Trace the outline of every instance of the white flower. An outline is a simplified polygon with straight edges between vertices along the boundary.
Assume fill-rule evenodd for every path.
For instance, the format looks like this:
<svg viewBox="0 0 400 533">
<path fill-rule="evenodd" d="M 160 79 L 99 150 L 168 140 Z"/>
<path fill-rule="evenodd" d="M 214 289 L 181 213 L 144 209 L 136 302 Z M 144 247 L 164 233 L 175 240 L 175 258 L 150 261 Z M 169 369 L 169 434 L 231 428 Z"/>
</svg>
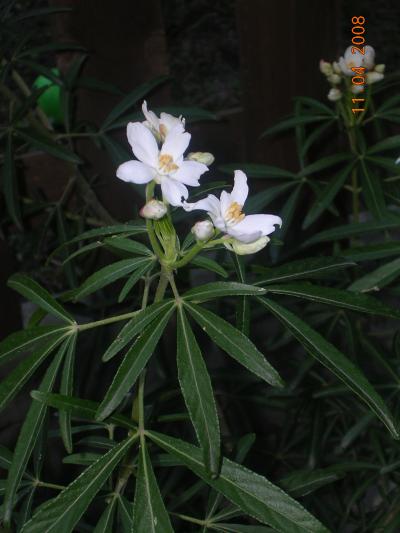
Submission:
<svg viewBox="0 0 400 533">
<path fill-rule="evenodd" d="M 351 88 L 351 92 L 356 95 L 362 93 L 364 90 L 364 85 L 356 85 L 352 84 Z"/>
<path fill-rule="evenodd" d="M 225 244 L 224 242 L 225 247 L 239 255 L 247 255 L 251 254 L 256 253 L 265 247 L 270 240 L 267 236 L 264 236 L 251 243 L 244 243 L 235 239 L 229 239 Z"/>
<path fill-rule="evenodd" d="M 374 67 L 375 57 L 375 53 L 374 49 L 370 46 L 365 46 L 364 49 L 365 53 L 361 54 L 356 47 L 350 46 L 345 50 L 344 57 L 339 58 L 339 65 L 342 72 L 347 76 L 355 76 L 359 74 L 350 69 L 355 68 L 363 67 L 370 70 Z M 352 48 L 356 50 L 354 54 L 352 51 Z"/>
<path fill-rule="evenodd" d="M 333 73 L 333 69 L 331 63 L 328 62 L 321 59 L 319 65 L 320 70 L 324 75 L 329 76 Z"/>
<path fill-rule="evenodd" d="M 177 128 L 180 132 L 184 132 L 185 123 L 185 119 L 180 116 L 179 118 L 173 116 L 167 113 L 162 112 L 159 117 L 152 111 L 147 109 L 147 102 L 143 101 L 142 107 L 142 111 L 146 119 L 143 123 L 145 126 L 149 128 L 159 141 L 163 141 L 167 135 L 172 129 Z"/>
<path fill-rule="evenodd" d="M 195 161 L 197 161 L 206 165 L 209 166 L 215 161 L 214 155 L 208 152 L 189 152 L 191 153 L 187 154 L 187 159 Z"/>
<path fill-rule="evenodd" d="M 342 93 L 339 89 L 335 88 L 331 88 L 327 96 L 328 99 L 333 102 L 340 100 L 342 97 Z"/>
<path fill-rule="evenodd" d="M 201 241 L 205 241 L 210 239 L 213 236 L 214 232 L 214 227 L 211 221 L 209 220 L 203 220 L 205 221 L 200 221 L 194 224 L 194 225 L 191 230 L 192 234 L 193 233 L 197 240 Z"/>
<path fill-rule="evenodd" d="M 385 70 L 386 65 L 384 64 L 379 64 L 375 66 L 374 71 L 382 74 L 386 71 Z"/>
<path fill-rule="evenodd" d="M 139 213 L 142 217 L 147 219 L 158 220 L 162 218 L 167 212 L 167 208 L 165 204 L 155 199 L 151 199 L 141 209 Z"/>
<path fill-rule="evenodd" d="M 366 83 L 369 85 L 380 81 L 384 78 L 384 74 L 374 70 L 375 71 L 368 72 L 366 78 Z"/>
<path fill-rule="evenodd" d="M 186 185 L 193 186 L 199 186 L 199 177 L 209 169 L 202 163 L 184 160 L 183 155 L 189 144 L 191 135 L 178 127 L 170 129 L 163 143 L 159 149 L 156 139 L 149 129 L 140 122 L 128 123 L 127 130 L 127 136 L 133 152 L 138 160 L 127 161 L 118 167 L 116 176 L 124 181 L 139 184 L 144 184 L 153 180 L 161 186 L 163 198 L 173 206 L 182 205 L 182 197 L 187 200 L 188 192 Z"/>
<path fill-rule="evenodd" d="M 335 73 L 327 77 L 327 79 L 332 85 L 336 85 L 340 84 L 342 78 L 337 74 Z"/>
<path fill-rule="evenodd" d="M 340 75 L 342 72 L 340 66 L 338 62 L 334 61 L 332 64 L 333 72 Z"/>
<path fill-rule="evenodd" d="M 183 206 L 186 211 L 199 210 L 207 211 L 212 220 L 215 227 L 234 238 L 243 243 L 252 243 L 276 230 L 275 225 L 282 226 L 282 221 L 279 216 L 259 214 L 246 216 L 242 211 L 243 207 L 248 195 L 247 177 L 242 171 L 236 170 L 234 174 L 234 186 L 231 193 L 222 190 L 219 200 L 215 195 L 210 194 L 206 198 L 194 203 L 183 202 Z"/>
</svg>

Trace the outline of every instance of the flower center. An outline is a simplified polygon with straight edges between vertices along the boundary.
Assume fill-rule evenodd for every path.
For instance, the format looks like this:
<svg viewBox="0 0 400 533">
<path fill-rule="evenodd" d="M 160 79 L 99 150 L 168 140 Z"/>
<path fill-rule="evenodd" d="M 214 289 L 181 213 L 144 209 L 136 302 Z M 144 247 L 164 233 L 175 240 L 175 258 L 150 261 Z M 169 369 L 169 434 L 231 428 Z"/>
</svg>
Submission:
<svg viewBox="0 0 400 533">
<path fill-rule="evenodd" d="M 225 213 L 224 217 L 227 223 L 235 224 L 239 222 L 245 218 L 245 214 L 243 213 L 242 212 L 242 206 L 236 202 L 233 202 L 225 212 Z"/>
<path fill-rule="evenodd" d="M 162 172 L 166 173 L 170 173 L 176 171 L 179 167 L 174 163 L 173 158 L 171 155 L 167 154 L 163 154 L 159 156 L 159 168 Z"/>
</svg>

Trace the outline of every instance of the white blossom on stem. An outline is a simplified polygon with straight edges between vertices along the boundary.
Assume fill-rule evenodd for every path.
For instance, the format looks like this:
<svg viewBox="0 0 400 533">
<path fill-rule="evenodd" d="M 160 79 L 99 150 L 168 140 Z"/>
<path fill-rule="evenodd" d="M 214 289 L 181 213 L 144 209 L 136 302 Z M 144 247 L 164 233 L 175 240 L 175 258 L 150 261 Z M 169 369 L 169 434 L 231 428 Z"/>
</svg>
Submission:
<svg viewBox="0 0 400 533">
<path fill-rule="evenodd" d="M 203 210 L 208 213 L 215 227 L 224 233 L 243 243 L 253 243 L 262 237 L 270 234 L 276 230 L 275 225 L 282 226 L 282 221 L 280 217 L 274 215 L 260 214 L 250 215 L 246 216 L 242 211 L 249 192 L 246 174 L 240 170 L 236 170 L 234 174 L 234 186 L 231 192 L 222 191 L 219 199 L 214 195 L 210 194 L 206 198 L 194 203 L 183 202 L 183 207 L 186 211 Z"/>
<path fill-rule="evenodd" d="M 127 136 L 133 152 L 137 160 L 128 161 L 119 166 L 117 170 L 117 177 L 124 181 L 139 184 L 146 184 L 153 180 L 160 185 L 164 200 L 174 206 L 182 206 L 182 198 L 187 199 L 188 195 L 187 185 L 196 187 L 200 185 L 199 180 L 200 176 L 209 169 L 205 164 L 195 161 L 189 161 L 184 159 L 183 155 L 189 144 L 191 135 L 183 130 L 179 125 L 169 130 L 160 148 L 154 135 L 146 126 L 139 122 L 127 124 Z"/>
<path fill-rule="evenodd" d="M 204 241 L 208 240 L 213 236 L 214 232 L 214 228 L 213 223 L 209 220 L 200 221 L 195 223 L 191 230 L 196 239 L 200 241 Z"/>
<path fill-rule="evenodd" d="M 151 199 L 142 207 L 139 213 L 142 217 L 147 219 L 158 220 L 162 218 L 167 212 L 167 206 L 162 202 L 155 199 Z"/>
<path fill-rule="evenodd" d="M 373 69 L 375 62 L 375 53 L 374 48 L 368 45 L 364 47 L 364 54 L 358 51 L 357 47 L 349 46 L 346 50 L 343 57 L 340 57 L 339 64 L 341 71 L 344 75 L 353 77 L 358 74 L 350 69 L 354 68 L 358 68 L 363 67 L 369 70 Z M 354 49 L 356 51 L 353 53 Z"/>
<path fill-rule="evenodd" d="M 143 124 L 156 136 L 157 140 L 161 141 L 165 140 L 166 137 L 169 132 L 170 131 L 175 128 L 184 133 L 185 125 L 185 119 L 181 116 L 178 118 L 164 112 L 161 113 L 159 118 L 153 111 L 147 109 L 147 102 L 143 101 L 142 107 L 142 111 L 146 119 L 142 124 Z"/>
</svg>

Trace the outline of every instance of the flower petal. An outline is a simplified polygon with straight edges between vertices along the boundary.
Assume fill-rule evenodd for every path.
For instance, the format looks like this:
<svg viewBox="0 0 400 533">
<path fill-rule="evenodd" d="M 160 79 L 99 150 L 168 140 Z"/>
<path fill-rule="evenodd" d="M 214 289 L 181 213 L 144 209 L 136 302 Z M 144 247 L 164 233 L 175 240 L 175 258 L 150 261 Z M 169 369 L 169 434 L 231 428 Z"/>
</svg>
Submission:
<svg viewBox="0 0 400 533">
<path fill-rule="evenodd" d="M 182 197 L 186 200 L 188 197 L 188 191 L 185 185 L 175 180 L 168 177 L 164 176 L 161 181 L 161 186 L 163 197 L 167 202 L 173 206 L 182 206 Z"/>
<path fill-rule="evenodd" d="M 162 146 L 161 150 L 161 154 L 167 154 L 172 156 L 175 161 L 180 158 L 188 147 L 191 137 L 190 133 L 179 131 L 179 128 L 174 128 L 169 131 Z"/>
<path fill-rule="evenodd" d="M 221 192 L 220 199 L 220 207 L 222 216 L 224 216 L 226 212 L 232 204 L 233 200 L 231 196 L 231 194 L 224 190 Z"/>
<path fill-rule="evenodd" d="M 215 195 L 209 194 L 207 197 L 196 202 L 192 203 L 184 202 L 183 207 L 186 211 L 190 212 L 194 210 L 203 210 L 217 217 L 220 215 L 220 203 L 218 199 Z"/>
<path fill-rule="evenodd" d="M 232 190 L 231 195 L 232 199 L 240 205 L 243 206 L 247 198 L 249 190 L 247 183 L 247 176 L 243 171 L 239 170 L 235 170 L 234 175 L 234 186 Z"/>
<path fill-rule="evenodd" d="M 180 132 L 184 132 L 184 121 L 167 113 L 163 112 L 160 115 L 160 123 L 164 125 L 167 133 L 173 129 L 175 129 Z"/>
<path fill-rule="evenodd" d="M 159 129 L 159 120 L 156 114 L 152 111 L 147 109 L 147 103 L 144 99 L 142 106 L 142 111 L 150 127 L 154 128 L 154 130 L 158 131 Z"/>
<path fill-rule="evenodd" d="M 199 186 L 198 180 L 203 173 L 208 171 L 208 168 L 205 164 L 194 161 L 183 161 L 179 166 L 178 170 L 174 173 L 173 177 L 182 183 L 193 186 Z"/>
<path fill-rule="evenodd" d="M 252 242 L 254 235 L 259 235 L 255 238 L 268 235 L 276 230 L 275 225 L 282 226 L 282 221 L 280 217 L 271 215 L 258 214 L 260 215 L 251 215 L 247 216 L 240 222 L 229 228 L 229 234 L 230 234 L 243 242 Z"/>
<path fill-rule="evenodd" d="M 125 182 L 129 182 L 139 184 L 144 184 L 150 182 L 154 178 L 155 174 L 155 170 L 140 161 L 132 160 L 124 163 L 119 166 L 116 173 L 117 177 Z"/>
<path fill-rule="evenodd" d="M 134 123 L 129 123 L 127 127 L 127 136 L 133 152 L 137 159 L 150 166 L 156 168 L 158 164 L 158 158 L 159 152 L 157 142 L 154 136 L 148 128 L 141 123 L 136 122 Z"/>
</svg>

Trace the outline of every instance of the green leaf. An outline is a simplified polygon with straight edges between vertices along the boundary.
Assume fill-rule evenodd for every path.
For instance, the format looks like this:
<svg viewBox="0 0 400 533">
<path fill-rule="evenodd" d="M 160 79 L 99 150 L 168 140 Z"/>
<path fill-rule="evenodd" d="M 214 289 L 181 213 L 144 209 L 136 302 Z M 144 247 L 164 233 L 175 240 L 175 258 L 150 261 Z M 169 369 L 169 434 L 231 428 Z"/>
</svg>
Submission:
<svg viewBox="0 0 400 533">
<path fill-rule="evenodd" d="M 341 255 L 351 260 L 359 262 L 363 261 L 367 261 L 386 258 L 395 255 L 399 255 L 400 251 L 400 244 L 397 240 L 392 242 L 387 242 L 378 244 L 361 246 L 349 248 L 341 251 Z"/>
<path fill-rule="evenodd" d="M 369 407 L 386 426 L 394 438 L 400 438 L 400 434 L 398 430 L 397 424 L 383 400 L 368 381 L 361 371 L 334 346 L 322 337 L 318 332 L 314 330 L 306 323 L 290 311 L 275 302 L 262 298 L 258 298 L 259 302 L 267 309 L 276 316 L 313 357 L 329 369 L 340 379 L 362 400 L 366 403 Z"/>
<path fill-rule="evenodd" d="M 202 454 L 200 449 L 186 442 L 148 430 L 147 435 L 154 442 L 170 454 L 176 457 L 209 485 L 222 494 L 247 514 L 283 533 L 329 533 L 326 528 L 297 502 L 279 488 L 272 484 L 265 478 L 232 461 L 224 458 L 222 464 L 221 472 L 218 478 L 212 480 L 202 462 Z"/>
<path fill-rule="evenodd" d="M 366 233 L 379 232 L 386 230 L 395 229 L 400 227 L 400 221 L 394 220 L 385 220 L 383 221 L 377 221 L 362 223 L 355 223 L 338 226 L 318 233 L 306 241 L 302 246 L 306 247 L 316 243 L 333 241 L 345 239 Z"/>
<path fill-rule="evenodd" d="M 153 89 L 158 86 L 165 82 L 170 77 L 163 75 L 165 76 L 160 76 L 148 82 L 141 84 L 121 100 L 121 102 L 115 106 L 105 119 L 102 125 L 102 130 L 106 130 L 124 113 L 140 100 Z"/>
<path fill-rule="evenodd" d="M 317 112 L 335 116 L 335 114 L 333 110 L 329 107 L 320 101 L 313 98 L 301 96 L 297 96 L 293 99 L 296 103 L 298 102 L 302 104 L 307 107 L 314 108 Z M 309 111 L 310 110 L 305 111 L 308 113 Z"/>
<path fill-rule="evenodd" d="M 298 177 L 303 177 L 325 169 L 342 162 L 347 161 L 353 157 L 347 153 L 339 153 L 331 156 L 328 156 L 313 163 L 309 165 L 304 168 L 299 172 Z M 353 162 L 350 167 L 353 166 Z"/>
<path fill-rule="evenodd" d="M 236 325 L 237 329 L 241 331 L 244 335 L 248 336 L 250 329 L 250 306 L 249 297 L 244 296 L 236 302 Z M 232 258 L 238 279 L 241 283 L 245 283 L 246 279 L 246 270 L 245 266 L 244 259 L 236 254 L 232 254 Z"/>
<path fill-rule="evenodd" d="M 30 356 L 23 359 L 15 369 L 10 372 L 0 384 L 0 411 L 4 409 L 8 403 L 12 400 L 32 375 L 60 342 L 61 342 L 62 337 L 54 339 L 44 347 L 40 348 L 37 352 Z"/>
<path fill-rule="evenodd" d="M 338 193 L 342 188 L 354 164 L 350 164 L 339 172 L 335 177 L 330 180 L 328 184 L 317 198 L 314 204 L 308 212 L 303 222 L 302 228 L 307 229 L 312 223 L 316 221 L 323 212 L 328 208 L 335 198 Z"/>
<path fill-rule="evenodd" d="M 393 135 L 395 136 L 388 137 L 382 141 L 379 142 L 368 149 L 366 153 L 371 154 L 382 152 L 388 150 L 399 149 L 400 147 L 400 135 Z"/>
<path fill-rule="evenodd" d="M 148 324 L 154 320 L 163 312 L 168 312 L 168 310 L 174 306 L 174 300 L 169 299 L 158 303 L 155 303 L 140 311 L 122 328 L 117 336 L 107 349 L 102 358 L 104 362 L 108 361 L 118 353 L 132 340 L 134 336 L 143 331 L 143 330 Z"/>
<path fill-rule="evenodd" d="M 122 303 L 131 290 L 142 277 L 147 272 L 153 267 L 154 263 L 154 259 L 149 259 L 144 263 L 131 274 L 125 284 L 123 288 L 122 288 L 118 297 L 118 303 Z"/>
<path fill-rule="evenodd" d="M 380 289 L 392 282 L 395 279 L 400 276 L 400 258 L 396 259 L 383 265 L 353 282 L 348 288 L 348 290 L 356 292 L 363 292 Z"/>
<path fill-rule="evenodd" d="M 111 475 L 114 469 L 123 458 L 132 445 L 137 436 L 136 434 L 124 440 L 90 466 L 55 498 L 40 507 L 31 520 L 25 524 L 21 533 L 55 533 L 61 531 L 72 531 L 96 495 Z"/>
<path fill-rule="evenodd" d="M 115 236 L 104 239 L 104 244 L 108 246 L 112 249 L 121 250 L 134 254 L 143 255 L 152 257 L 155 255 L 148 247 L 141 243 L 127 238 Z"/>
<path fill-rule="evenodd" d="M 220 264 L 213 260 L 207 257 L 198 255 L 191 260 L 190 266 L 199 267 L 199 268 L 208 270 L 217 274 L 225 278 L 228 278 L 228 273 Z"/>
<path fill-rule="evenodd" d="M 262 268 L 260 275 L 261 279 L 255 285 L 267 285 L 265 284 L 302 279 L 317 278 L 326 273 L 333 272 L 343 269 L 355 266 L 356 263 L 340 257 L 313 257 L 302 259 L 291 262 L 272 268 Z"/>
<path fill-rule="evenodd" d="M 131 154 L 129 153 L 121 143 L 109 135 L 103 133 L 99 138 L 107 151 L 114 165 L 117 166 L 128 160 L 132 158 Z M 135 184 L 131 184 L 133 188 L 138 191 L 140 189 Z"/>
<path fill-rule="evenodd" d="M 143 233 L 147 232 L 146 227 L 143 223 L 127 223 L 123 224 L 108 226 L 94 229 L 84 232 L 65 243 L 67 245 L 84 240 L 114 235 L 124 233 L 134 235 Z"/>
<path fill-rule="evenodd" d="M 64 259 L 62 264 L 63 266 L 67 263 L 79 256 L 83 254 L 87 253 L 92 250 L 104 246 L 103 242 L 97 241 L 95 241 L 83 246 L 71 254 L 69 255 Z"/>
<path fill-rule="evenodd" d="M 70 337 L 67 351 L 64 363 L 60 386 L 60 394 L 68 396 L 72 396 L 73 392 L 74 374 L 75 351 L 76 347 L 77 334 L 75 334 Z M 71 414 L 65 411 L 60 411 L 59 416 L 59 423 L 61 435 L 65 448 L 68 453 L 72 453 L 72 442 L 71 419 Z"/>
<path fill-rule="evenodd" d="M 376 219 L 383 220 L 387 212 L 384 195 L 380 178 L 373 173 L 366 165 L 364 159 L 361 159 L 360 162 L 362 170 L 361 177 L 362 188 L 365 201 L 368 208 Z"/>
<path fill-rule="evenodd" d="M 37 348 L 41 345 L 52 341 L 57 338 L 60 339 L 68 333 L 70 327 L 48 326 L 37 326 L 13 333 L 0 342 L 0 363 L 4 363 L 23 352 L 31 351 Z"/>
<path fill-rule="evenodd" d="M 297 207 L 298 201 L 303 184 L 302 181 L 291 193 L 287 199 L 280 213 L 280 216 L 283 222 L 282 227 L 277 229 L 274 233 L 274 238 L 278 240 L 284 241 L 286 234 L 291 226 L 292 221 Z M 271 257 L 275 262 L 278 258 L 280 253 L 280 247 L 275 246 L 275 247 L 270 248 Z"/>
<path fill-rule="evenodd" d="M 33 402 L 30 407 L 20 430 L 8 475 L 6 491 L 4 499 L 4 520 L 6 523 L 10 521 L 15 498 L 19 485 L 36 442 L 46 415 L 46 405 L 37 402 Z M 59 367 L 64 356 L 67 345 L 67 340 L 61 346 L 57 354 L 48 368 L 40 385 L 40 391 L 43 393 L 49 392 L 53 387 Z"/>
<path fill-rule="evenodd" d="M 51 314 L 58 317 L 63 321 L 66 321 L 72 324 L 75 323 L 74 318 L 54 299 L 50 293 L 36 282 L 27 276 L 19 273 L 18 273 L 11 276 L 8 281 L 8 286 L 20 293 L 23 296 Z"/>
<path fill-rule="evenodd" d="M 113 533 L 113 526 L 117 503 L 117 496 L 114 496 L 111 501 L 106 507 L 101 516 L 93 532 L 94 533 Z"/>
<path fill-rule="evenodd" d="M 279 481 L 281 487 L 290 493 L 295 498 L 301 497 L 311 493 L 320 488 L 343 478 L 345 474 L 336 467 L 328 468 L 312 470 L 301 470 L 295 471 Z"/>
<path fill-rule="evenodd" d="M 214 282 L 206 284 L 191 289 L 185 293 L 182 297 L 184 300 L 198 302 L 206 301 L 215 298 L 219 298 L 227 296 L 259 296 L 265 293 L 265 289 L 248 284 L 233 282 Z"/>
<path fill-rule="evenodd" d="M 94 421 L 96 413 L 99 407 L 99 403 L 74 397 L 51 393 L 45 393 L 38 391 L 32 391 L 31 395 L 33 399 L 60 410 L 60 411 L 64 410 L 74 416 L 85 420 Z M 117 414 L 111 416 L 104 421 L 104 423 L 112 424 L 132 430 L 136 430 L 137 426 L 128 418 L 122 415 Z"/>
<path fill-rule="evenodd" d="M 345 290 L 327 287 L 317 286 L 310 283 L 291 283 L 293 284 L 273 285 L 268 285 L 266 288 L 267 292 L 301 298 L 328 305 L 331 305 L 363 313 L 400 319 L 400 311 L 387 305 L 371 296 L 364 294 L 360 294 Z"/>
<path fill-rule="evenodd" d="M 12 134 L 11 132 L 7 134 L 6 145 L 4 153 L 3 168 L 3 189 L 5 201 L 8 213 L 13 221 L 20 230 L 22 227 L 22 218 L 18 186 L 17 175 L 16 177 L 13 149 L 13 141 Z"/>
<path fill-rule="evenodd" d="M 200 445 L 203 451 L 204 462 L 207 468 L 214 476 L 219 472 L 220 452 L 220 435 L 217 411 L 211 381 L 199 347 L 183 308 L 180 305 L 178 315 L 177 346 L 177 356 L 178 376 L 183 396 Z"/>
<path fill-rule="evenodd" d="M 38 149 L 65 161 L 76 164 L 82 163 L 82 160 L 74 153 L 59 144 L 55 143 L 52 139 L 44 136 L 31 129 L 18 129 L 14 131 L 18 137 L 32 145 Z"/>
<path fill-rule="evenodd" d="M 236 169 L 240 169 L 247 174 L 248 177 L 253 178 L 272 178 L 270 179 L 281 178 L 294 179 L 297 177 L 294 173 L 284 169 L 268 165 L 245 163 L 247 164 L 239 163 L 233 163 L 220 166 L 218 168 L 219 171 L 232 175 Z"/>
<path fill-rule="evenodd" d="M 120 404 L 129 390 L 133 385 L 153 353 L 174 309 L 170 308 L 156 324 L 150 324 L 141 334 L 125 356 L 115 375 L 113 380 L 100 406 L 96 415 L 96 420 L 103 420 L 113 412 Z"/>
<path fill-rule="evenodd" d="M 292 117 L 284 120 L 273 126 L 264 131 L 260 138 L 262 138 L 268 135 L 272 135 L 286 131 L 290 129 L 294 129 L 297 125 L 304 125 L 329 120 L 331 120 L 331 115 L 323 114 L 319 115 L 301 116 Z"/>
<path fill-rule="evenodd" d="M 81 299 L 102 288 L 129 274 L 133 271 L 141 267 L 145 264 L 148 265 L 148 258 L 130 258 L 118 261 L 104 267 L 88 277 L 77 291 L 75 295 L 75 299 Z"/>
<path fill-rule="evenodd" d="M 145 440 L 143 438 L 140 448 L 138 470 L 136 480 L 135 497 L 133 511 L 133 519 L 132 532 L 161 533 L 173 533 L 173 531 L 168 513 L 165 508 L 152 467 Z"/>
<path fill-rule="evenodd" d="M 218 346 L 246 368 L 265 381 L 270 384 L 277 387 L 282 387 L 284 383 L 276 370 L 275 370 L 249 339 L 238 330 L 223 319 L 211 312 L 203 308 L 191 303 L 185 302 L 185 306 L 196 321 L 205 332 Z"/>
</svg>

